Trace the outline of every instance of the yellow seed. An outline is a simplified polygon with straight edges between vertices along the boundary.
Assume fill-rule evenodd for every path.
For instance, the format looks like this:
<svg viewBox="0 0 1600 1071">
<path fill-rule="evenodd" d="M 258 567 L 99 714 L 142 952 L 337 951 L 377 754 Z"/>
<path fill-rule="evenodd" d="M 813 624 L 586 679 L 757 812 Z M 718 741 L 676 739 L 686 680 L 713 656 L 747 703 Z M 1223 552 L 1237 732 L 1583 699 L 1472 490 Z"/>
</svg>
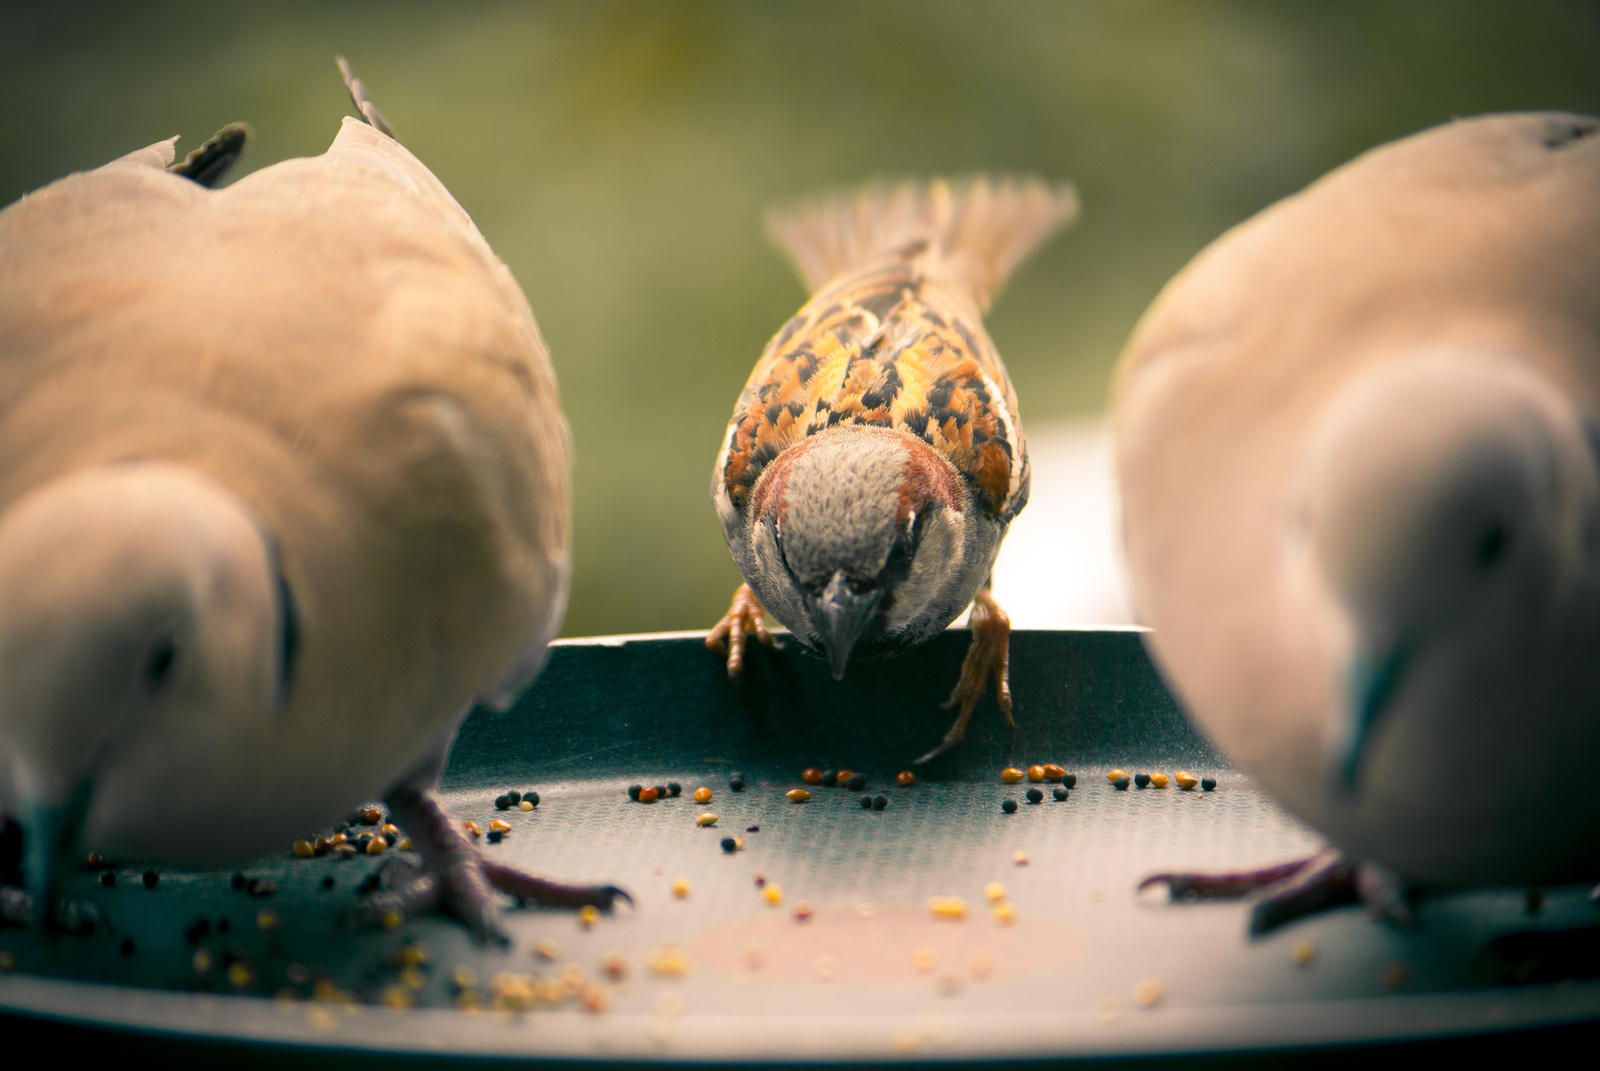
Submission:
<svg viewBox="0 0 1600 1071">
<path fill-rule="evenodd" d="M 934 896 L 927 901 L 928 910 L 934 919 L 943 920 L 965 920 L 967 910 L 965 902 L 962 898 L 953 896 Z"/>
<path fill-rule="evenodd" d="M 713 797 L 712 790 L 707 787 L 699 787 L 694 791 L 693 796 L 694 802 L 702 804 L 709 803 Z"/>
<path fill-rule="evenodd" d="M 1030 861 L 1029 857 L 1025 851 L 1019 850 L 1014 852 L 1013 859 L 1015 865 L 1020 866 L 1028 865 Z"/>
<path fill-rule="evenodd" d="M 804 789 L 797 788 L 785 793 L 786 797 L 793 803 L 803 803 L 807 801 L 811 798 L 810 793 Z"/>
<path fill-rule="evenodd" d="M 1302 941 L 1295 944 L 1290 951 L 1290 957 L 1292 962 L 1299 966 L 1306 966 L 1313 962 L 1317 953 L 1316 945 L 1308 941 Z"/>
<path fill-rule="evenodd" d="M 419 967 L 412 965 L 408 965 L 400 970 L 400 980 L 402 984 L 413 990 L 420 989 L 425 983 L 425 975 Z"/>
<path fill-rule="evenodd" d="M 459 965 L 452 971 L 452 981 L 458 989 L 474 989 L 478 984 L 478 977 L 472 968 L 464 965 Z"/>
<path fill-rule="evenodd" d="M 402 1009 L 411 1007 L 414 1002 L 414 996 L 411 990 L 402 985 L 392 985 L 385 988 L 381 995 L 381 1001 L 384 1006 L 394 1009 Z"/>
<path fill-rule="evenodd" d="M 293 854 L 301 858 L 307 858 L 311 857 L 315 854 L 315 850 L 311 842 L 306 840 L 298 840 L 293 843 L 292 848 Z"/>
<path fill-rule="evenodd" d="M 392 930 L 398 928 L 404 920 L 403 913 L 397 909 L 389 909 L 383 915 L 381 921 L 384 928 Z"/>
<path fill-rule="evenodd" d="M 1016 913 L 1013 905 L 1008 901 L 1003 900 L 993 905 L 992 915 L 1000 925 L 1010 925 L 1016 920 Z"/>
<path fill-rule="evenodd" d="M 383 853 L 387 849 L 388 845 L 386 839 L 380 836 L 374 836 L 368 843 L 365 850 L 367 854 L 375 855 Z"/>
<path fill-rule="evenodd" d="M 512 827 L 509 823 L 501 819 L 493 819 L 489 825 L 489 829 L 504 832 L 510 831 Z"/>
<path fill-rule="evenodd" d="M 1002 884 L 997 882 L 991 882 L 986 885 L 984 891 L 985 896 L 991 903 L 1000 901 L 1005 899 L 1008 895 L 1006 887 Z"/>
<path fill-rule="evenodd" d="M 426 945 L 415 943 L 409 943 L 404 945 L 393 954 L 391 961 L 400 967 L 420 965 L 429 962 L 431 955 Z"/>
<path fill-rule="evenodd" d="M 994 963 L 992 956 L 984 952 L 978 951 L 972 953 L 968 961 L 968 969 L 973 977 L 981 980 L 986 979 L 992 974 Z"/>
<path fill-rule="evenodd" d="M 402 838 L 396 846 L 397 850 L 408 851 L 413 849 L 413 844 L 410 838 Z"/>
<path fill-rule="evenodd" d="M 466 819 L 463 823 L 463 827 L 468 834 L 474 838 L 479 838 L 482 834 L 482 829 L 476 822 Z"/>
<path fill-rule="evenodd" d="M 259 910 L 256 917 L 257 926 L 260 930 L 269 932 L 278 929 L 281 921 L 276 912 L 268 909 Z"/>
<path fill-rule="evenodd" d="M 341 832 L 333 834 L 330 838 L 328 838 L 330 846 L 335 847 L 344 843 L 348 840 L 347 835 Z"/>
<path fill-rule="evenodd" d="M 390 822 L 381 826 L 379 832 L 386 834 L 393 833 L 398 835 L 401 831 L 398 826 Z"/>
<path fill-rule="evenodd" d="M 1155 773 L 1151 775 L 1151 786 L 1158 788 L 1163 788 L 1167 786 L 1168 782 L 1168 777 L 1163 773 Z"/>
<path fill-rule="evenodd" d="M 519 809 L 525 812 L 534 810 L 534 805 L 532 802 L 524 800 L 519 803 Z"/>
<path fill-rule="evenodd" d="M 764 901 L 770 906 L 775 907 L 782 904 L 784 897 L 783 891 L 777 884 L 768 882 L 765 886 L 762 893 Z"/>
<path fill-rule="evenodd" d="M 1153 977 L 1144 979 L 1135 984 L 1131 991 L 1130 996 L 1133 1002 L 1141 1007 L 1150 1008 L 1160 1003 L 1165 995 L 1165 987 L 1163 982 L 1159 979 Z"/>
<path fill-rule="evenodd" d="M 673 881 L 671 887 L 671 892 L 676 898 L 683 899 L 688 897 L 690 890 L 689 883 L 684 879 L 679 878 Z"/>
<path fill-rule="evenodd" d="M 935 951 L 928 947 L 919 947 L 912 953 L 911 962 L 914 970 L 923 973 L 931 973 L 937 965 L 937 956 Z"/>
<path fill-rule="evenodd" d="M 718 822 L 718 817 L 715 813 L 709 812 L 704 812 L 697 816 L 695 820 L 697 826 L 704 827 L 714 826 Z"/>
<path fill-rule="evenodd" d="M 212 969 L 214 962 L 212 955 L 208 950 L 203 948 L 198 950 L 193 954 L 192 961 L 193 970 L 201 974 L 207 973 Z"/>
<path fill-rule="evenodd" d="M 683 977 L 689 974 L 692 968 L 692 961 L 687 952 L 673 945 L 664 945 L 652 952 L 646 962 L 647 968 L 657 975 L 665 977 Z"/>
<path fill-rule="evenodd" d="M 227 974 L 229 983 L 237 988 L 243 988 L 249 986 L 253 981 L 254 976 L 249 967 L 241 962 L 236 962 L 229 967 Z"/>
<path fill-rule="evenodd" d="M 1042 782 L 1045 778 L 1045 771 L 1043 765 L 1031 765 L 1027 770 L 1027 777 L 1030 782 Z"/>
<path fill-rule="evenodd" d="M 1108 782 L 1114 783 L 1119 778 L 1125 778 L 1130 776 L 1123 770 L 1119 768 L 1107 772 Z M 1180 774 L 1180 780 L 1182 775 Z"/>
<path fill-rule="evenodd" d="M 600 913 L 598 909 L 592 905 L 584 905 L 580 910 L 578 914 L 578 922 L 584 929 L 591 928 L 598 921 Z"/>
<path fill-rule="evenodd" d="M 1185 790 L 1192 790 L 1199 782 L 1198 778 L 1186 771 L 1179 770 L 1175 773 L 1174 778 L 1179 787 Z"/>
<path fill-rule="evenodd" d="M 745 839 L 739 836 L 735 836 L 734 839 L 736 851 L 745 849 Z"/>
<path fill-rule="evenodd" d="M 0 973 L 10 973 L 15 971 L 17 967 L 16 961 L 13 955 L 8 952 L 0 951 Z"/>
<path fill-rule="evenodd" d="M 1024 779 L 1025 775 L 1022 770 L 1012 767 L 1007 767 L 1001 771 L 1001 777 L 1003 781 L 1009 784 L 1015 784 L 1020 782 Z"/>
</svg>

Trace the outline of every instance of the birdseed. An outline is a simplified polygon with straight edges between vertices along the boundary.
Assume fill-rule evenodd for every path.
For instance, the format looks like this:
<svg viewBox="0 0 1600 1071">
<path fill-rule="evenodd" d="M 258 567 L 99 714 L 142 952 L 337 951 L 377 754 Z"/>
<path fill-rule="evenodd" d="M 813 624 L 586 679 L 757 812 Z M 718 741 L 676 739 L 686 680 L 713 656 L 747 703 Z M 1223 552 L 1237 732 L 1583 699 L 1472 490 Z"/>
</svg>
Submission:
<svg viewBox="0 0 1600 1071">
<path fill-rule="evenodd" d="M 1139 773 L 1134 776 L 1134 782 L 1137 787 L 1141 789 L 1146 788 L 1151 783 L 1151 779 L 1150 775 L 1143 773 Z"/>
<path fill-rule="evenodd" d="M 793 917 L 798 922 L 804 922 L 809 920 L 813 916 L 814 912 L 812 904 L 808 901 L 798 901 L 793 910 Z"/>
<path fill-rule="evenodd" d="M 599 918 L 600 912 L 594 905 L 585 905 L 579 910 L 577 918 L 580 926 L 585 929 L 592 928 Z"/>
<path fill-rule="evenodd" d="M 712 790 L 707 787 L 698 787 L 693 794 L 693 798 L 696 803 L 703 804 L 711 802 L 713 798 Z"/>
<path fill-rule="evenodd" d="M 916 779 L 914 773 L 909 770 L 903 770 L 896 775 L 896 782 L 902 786 L 909 786 L 914 784 Z"/>
<path fill-rule="evenodd" d="M 961 897 L 951 896 L 934 896 L 927 901 L 927 906 L 931 916 L 936 920 L 953 921 L 958 921 L 966 919 L 967 909 L 965 902 Z"/>
<path fill-rule="evenodd" d="M 729 781 L 730 789 L 735 792 L 742 791 L 745 786 L 745 778 L 743 773 L 735 771 L 730 776 Z"/>
<path fill-rule="evenodd" d="M 1118 790 L 1125 791 L 1129 786 L 1131 780 L 1125 775 L 1115 778 L 1112 782 L 1113 786 Z"/>
<path fill-rule="evenodd" d="M 762 894 L 764 901 L 770 906 L 775 907 L 782 904 L 784 897 L 781 887 L 774 883 L 765 883 Z"/>
<path fill-rule="evenodd" d="M 702 827 L 708 827 L 716 825 L 718 817 L 715 813 L 705 812 L 698 815 L 695 820 L 696 825 Z"/>
<path fill-rule="evenodd" d="M 1018 866 L 1026 866 L 1030 861 L 1029 857 L 1026 851 L 1018 850 L 1014 852 L 1013 859 L 1014 864 Z"/>
<path fill-rule="evenodd" d="M 1061 782 L 1067 773 L 1064 768 L 1057 764 L 1051 764 L 1045 764 L 1042 768 L 1045 780 L 1050 782 L 1057 783 Z"/>
<path fill-rule="evenodd" d="M 297 840 L 293 844 L 291 849 L 294 855 L 300 858 L 309 858 L 315 856 L 315 850 L 313 844 L 306 840 Z"/>
<path fill-rule="evenodd" d="M 536 805 L 529 800 L 522 800 L 518 805 L 519 809 L 525 812 L 532 811 Z"/>
<path fill-rule="evenodd" d="M 1063 787 L 1058 786 L 1054 788 L 1052 794 L 1054 799 L 1058 801 L 1066 801 L 1069 797 L 1070 793 Z"/>
<path fill-rule="evenodd" d="M 474 821 L 466 820 L 462 822 L 464 830 L 472 837 L 476 839 L 482 835 L 482 828 Z"/>
<path fill-rule="evenodd" d="M 1199 784 L 1199 780 L 1193 775 L 1187 771 L 1179 770 L 1174 774 L 1174 779 L 1180 788 L 1187 791 L 1192 790 Z"/>
<path fill-rule="evenodd" d="M 837 771 L 823 770 L 821 777 L 821 784 L 826 787 L 833 787 L 837 785 L 839 780 Z"/>
<path fill-rule="evenodd" d="M 613 982 L 620 982 L 626 979 L 629 973 L 629 961 L 620 951 L 609 951 L 601 957 L 600 964 L 602 973 Z"/>
<path fill-rule="evenodd" d="M 488 843 L 493 844 L 498 844 L 502 842 L 505 834 L 504 830 L 490 830 L 486 838 Z"/>
<path fill-rule="evenodd" d="M 504 832 L 509 832 L 513 827 L 507 822 L 501 819 L 494 819 L 489 824 L 489 829 Z"/>
<path fill-rule="evenodd" d="M 532 809 L 537 807 L 541 801 L 538 792 L 534 791 L 528 791 L 523 793 L 520 805 L 524 810 Z"/>
<path fill-rule="evenodd" d="M 654 973 L 663 977 L 678 978 L 687 976 L 692 971 L 692 961 L 687 952 L 673 945 L 663 945 L 652 952 L 646 962 L 646 966 Z"/>
<path fill-rule="evenodd" d="M 1123 769 L 1117 768 L 1108 772 L 1107 776 L 1109 782 L 1114 783 L 1120 778 L 1127 778 L 1129 775 Z"/>
<path fill-rule="evenodd" d="M 991 903 L 998 902 L 1007 898 L 1008 894 L 1006 887 L 1002 884 L 998 882 L 991 882 L 986 885 L 984 890 L 985 896 Z"/>
<path fill-rule="evenodd" d="M 1000 901 L 992 906 L 992 914 L 997 923 L 1001 925 L 1011 925 L 1016 919 L 1015 907 L 1008 901 Z"/>
<path fill-rule="evenodd" d="M 257 912 L 256 919 L 257 928 L 265 932 L 277 931 L 281 924 L 281 920 L 277 913 L 269 909 L 264 909 Z"/>
<path fill-rule="evenodd" d="M 810 800 L 810 794 L 807 790 L 796 788 L 785 793 L 786 798 L 793 803 L 803 803 Z"/>
<path fill-rule="evenodd" d="M 1018 808 L 1017 800 L 1012 799 L 1007 799 L 1002 802 L 1001 807 L 1002 811 L 1007 814 L 1015 813 Z"/>
<path fill-rule="evenodd" d="M 671 797 L 677 797 L 681 794 L 682 788 L 680 783 L 673 781 L 669 781 L 666 786 L 667 795 Z"/>
<path fill-rule="evenodd" d="M 1135 984 L 1130 993 L 1130 998 L 1137 1006 L 1151 1009 L 1163 1001 L 1166 992 L 1164 983 L 1160 979 L 1151 977 L 1143 979 Z"/>
<path fill-rule="evenodd" d="M 1040 765 L 1032 765 L 1027 768 L 1026 774 L 1029 782 L 1042 782 L 1045 778 L 1044 766 Z"/>
<path fill-rule="evenodd" d="M 159 874 L 153 870 L 146 870 L 142 876 L 142 884 L 148 889 L 154 889 L 159 883 Z"/>
<path fill-rule="evenodd" d="M 683 899 L 687 898 L 690 892 L 690 887 L 688 881 L 680 878 L 673 881 L 671 887 L 671 891 L 673 896 L 679 899 Z"/>
<path fill-rule="evenodd" d="M 864 774 L 856 773 L 852 773 L 845 782 L 845 787 L 851 791 L 859 791 L 866 787 L 867 779 Z"/>
<path fill-rule="evenodd" d="M 735 838 L 731 837 L 723 837 L 720 843 L 721 850 L 727 853 L 733 853 L 738 850 L 739 845 Z"/>
<path fill-rule="evenodd" d="M 841 768 L 835 775 L 836 783 L 844 784 L 857 775 L 855 771 Z"/>
<path fill-rule="evenodd" d="M 638 799 L 640 803 L 654 803 L 659 797 L 659 792 L 655 787 L 641 789 Z"/>
<path fill-rule="evenodd" d="M 1043 794 L 1041 790 L 1036 787 L 1030 787 L 1026 793 L 1026 798 L 1030 804 L 1037 804 L 1041 802 L 1043 798 Z"/>
<path fill-rule="evenodd" d="M 1002 770 L 1000 776 L 1005 783 L 1012 784 L 1020 783 L 1026 776 L 1022 770 L 1012 767 L 1007 767 Z"/>
<path fill-rule="evenodd" d="M 873 805 L 873 797 L 869 794 L 864 794 L 859 797 L 859 804 L 864 809 L 871 809 Z"/>
<path fill-rule="evenodd" d="M 816 768 L 806 768 L 801 775 L 801 780 L 807 784 L 814 785 L 819 785 L 822 781 L 822 771 Z"/>
<path fill-rule="evenodd" d="M 1301 941 L 1293 945 L 1289 954 L 1292 963 L 1301 967 L 1307 967 L 1313 963 L 1317 955 L 1317 948 L 1311 941 Z"/>
<path fill-rule="evenodd" d="M 663 800 L 669 797 L 669 791 L 666 785 L 658 785 L 654 787 L 657 799 Z"/>
<path fill-rule="evenodd" d="M 1064 786 L 1069 789 L 1075 788 L 1077 779 L 1076 775 L 1072 773 L 1067 773 L 1063 779 Z"/>
<path fill-rule="evenodd" d="M 362 812 L 360 819 L 362 824 L 367 825 L 379 825 L 383 818 L 382 811 L 373 807 Z"/>
<path fill-rule="evenodd" d="M 628 785 L 627 792 L 628 798 L 632 801 L 639 802 L 643 790 L 643 786 L 639 784 Z"/>
<path fill-rule="evenodd" d="M 1163 773 L 1150 774 L 1150 784 L 1159 789 L 1167 787 L 1169 778 Z"/>
<path fill-rule="evenodd" d="M 115 886 L 117 880 L 115 872 L 110 870 L 106 870 L 101 873 L 99 879 L 103 887 L 110 888 Z"/>
<path fill-rule="evenodd" d="M 367 854 L 374 855 L 383 853 L 389 846 L 387 840 L 381 837 L 374 837 L 369 840 L 365 850 Z"/>
<path fill-rule="evenodd" d="M 1200 786 L 1203 792 L 1208 792 L 1215 790 L 1217 782 L 1214 778 L 1207 777 L 1201 779 Z"/>
<path fill-rule="evenodd" d="M 886 809 L 889 804 L 889 800 L 887 796 L 883 794 L 878 794 L 872 798 L 872 807 L 874 811 L 882 811 Z"/>
</svg>

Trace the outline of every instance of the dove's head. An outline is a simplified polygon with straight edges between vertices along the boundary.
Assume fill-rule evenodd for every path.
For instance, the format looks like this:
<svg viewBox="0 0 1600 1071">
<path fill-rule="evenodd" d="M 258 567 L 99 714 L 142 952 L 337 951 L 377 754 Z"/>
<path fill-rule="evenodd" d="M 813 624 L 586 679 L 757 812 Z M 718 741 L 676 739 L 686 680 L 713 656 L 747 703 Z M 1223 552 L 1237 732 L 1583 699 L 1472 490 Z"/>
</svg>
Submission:
<svg viewBox="0 0 1600 1071">
<path fill-rule="evenodd" d="M 955 468 L 927 444 L 911 436 L 881 428 L 841 427 L 810 436 L 769 463 L 752 491 L 747 523 L 755 575 L 746 576 L 767 609 L 807 646 L 826 655 L 834 678 L 842 678 L 851 655 L 869 656 L 920 643 L 945 628 L 973 598 L 992 565 L 999 538 L 971 520 L 976 511 L 974 500 Z"/>
<path fill-rule="evenodd" d="M 137 849 L 141 826 L 171 820 L 154 796 L 189 797 L 204 789 L 206 762 L 237 741 L 232 729 L 258 727 L 276 717 L 293 663 L 294 613 L 279 579 L 272 545 L 245 502 L 193 470 L 158 462 L 124 462 L 80 471 L 27 492 L 0 515 L 0 810 L 22 822 L 26 840 L 25 870 L 38 919 L 48 915 L 54 902 L 54 875 L 63 860 L 109 832 Z M 229 788 L 216 786 L 218 808 L 201 811 L 194 819 L 216 825 Z M 187 831 L 167 828 L 164 835 L 180 840 Z"/>
<path fill-rule="evenodd" d="M 1327 759 L 1338 792 L 1361 796 L 1371 780 L 1397 782 L 1443 756 L 1453 756 L 1460 768 L 1497 768 L 1510 780 L 1523 751 L 1537 752 L 1541 724 L 1562 716 L 1562 660 L 1583 643 L 1600 572 L 1600 486 L 1593 428 L 1567 397 L 1531 365 L 1494 353 L 1440 352 L 1383 364 L 1359 377 L 1325 412 L 1309 441 L 1296 495 L 1298 538 L 1327 595 L 1325 623 L 1335 652 L 1337 706 L 1330 723 Z M 1386 774 L 1372 777 L 1379 749 Z"/>
</svg>

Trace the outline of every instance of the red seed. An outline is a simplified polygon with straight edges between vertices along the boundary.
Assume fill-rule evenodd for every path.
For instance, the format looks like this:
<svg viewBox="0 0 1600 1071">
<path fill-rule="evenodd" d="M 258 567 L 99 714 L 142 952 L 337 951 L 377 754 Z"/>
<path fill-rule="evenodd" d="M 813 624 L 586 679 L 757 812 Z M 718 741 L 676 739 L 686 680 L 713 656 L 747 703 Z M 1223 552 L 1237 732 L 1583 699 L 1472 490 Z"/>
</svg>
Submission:
<svg viewBox="0 0 1600 1071">
<path fill-rule="evenodd" d="M 806 783 L 812 785 L 820 784 L 822 780 L 822 773 L 819 769 L 813 768 L 808 768 L 802 772 L 801 779 Z"/>
<path fill-rule="evenodd" d="M 642 789 L 639 795 L 639 802 L 644 803 L 654 803 L 658 798 L 659 794 L 657 788 L 652 787 Z"/>
<path fill-rule="evenodd" d="M 908 786 L 915 783 L 915 776 L 913 772 L 909 770 L 904 770 L 897 774 L 896 779 L 897 783 L 903 786 Z"/>
</svg>

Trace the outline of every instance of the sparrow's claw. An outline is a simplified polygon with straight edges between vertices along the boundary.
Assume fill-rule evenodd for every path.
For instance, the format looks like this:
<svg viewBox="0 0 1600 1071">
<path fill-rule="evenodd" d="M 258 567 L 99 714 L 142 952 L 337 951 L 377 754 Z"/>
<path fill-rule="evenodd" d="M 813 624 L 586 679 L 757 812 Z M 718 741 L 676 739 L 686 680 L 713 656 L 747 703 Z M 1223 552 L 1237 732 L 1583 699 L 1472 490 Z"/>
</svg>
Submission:
<svg viewBox="0 0 1600 1071">
<path fill-rule="evenodd" d="M 1009 617 L 998 605 L 988 588 L 980 589 L 973 603 L 969 621 L 972 638 L 956 685 L 943 709 L 958 709 L 957 718 L 939 746 L 916 760 L 914 765 L 923 764 L 953 748 L 963 740 L 973 712 L 984 693 L 991 673 L 995 679 L 999 706 L 1008 727 L 1015 731 L 1009 682 L 1009 636 L 1011 629 Z"/>
<path fill-rule="evenodd" d="M 1331 908 L 1361 900 L 1375 918 L 1410 928 L 1414 917 L 1407 901 L 1405 885 L 1394 873 L 1375 863 L 1351 863 L 1336 849 L 1328 848 L 1308 858 L 1250 871 L 1219 873 L 1166 873 L 1151 875 L 1140 882 L 1138 890 L 1165 883 L 1173 900 L 1207 898 L 1231 899 L 1257 892 L 1261 895 L 1251 910 L 1249 930 L 1252 935 L 1264 934 L 1288 922 Z"/>
<path fill-rule="evenodd" d="M 765 610 L 758 598 L 748 584 L 744 584 L 735 593 L 729 611 L 708 634 L 705 645 L 712 650 L 727 655 L 727 672 L 730 680 L 737 680 L 742 673 L 746 636 L 753 631 L 760 643 L 775 649 L 782 646 L 767 629 L 764 619 Z"/>
<path fill-rule="evenodd" d="M 633 903 L 626 893 L 612 886 L 579 886 L 557 883 L 484 858 L 430 791 L 408 786 L 391 793 L 387 802 L 393 817 L 409 834 L 423 860 L 420 868 L 396 860 L 382 870 L 382 887 L 368 899 L 364 914 L 389 926 L 403 918 L 440 907 L 463 919 L 479 942 L 503 945 L 510 943 L 499 925 L 494 893 L 498 890 L 523 899 L 558 906 L 597 906 L 608 909 L 618 897 Z"/>
</svg>

